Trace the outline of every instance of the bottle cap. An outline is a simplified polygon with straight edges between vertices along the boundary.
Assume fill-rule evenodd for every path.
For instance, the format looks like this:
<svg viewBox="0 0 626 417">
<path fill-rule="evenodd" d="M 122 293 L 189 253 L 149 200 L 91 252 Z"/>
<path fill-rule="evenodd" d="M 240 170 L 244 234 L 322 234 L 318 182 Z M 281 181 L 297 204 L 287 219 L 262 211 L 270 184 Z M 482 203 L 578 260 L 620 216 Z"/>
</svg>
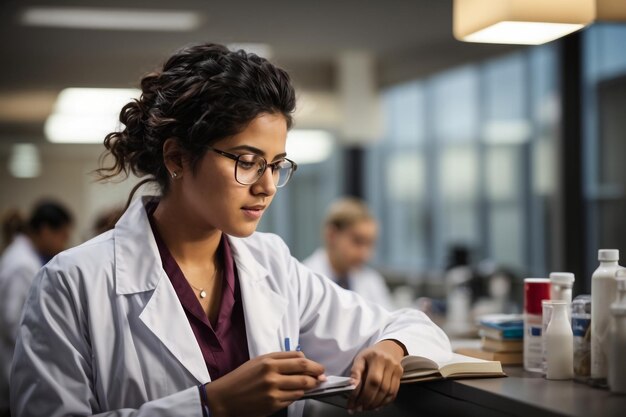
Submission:
<svg viewBox="0 0 626 417">
<path fill-rule="evenodd" d="M 601 261 L 619 261 L 619 250 L 615 249 L 600 249 L 598 252 L 598 260 Z"/>
<path fill-rule="evenodd" d="M 563 285 L 570 285 L 570 286 L 574 283 L 575 279 L 575 275 L 573 273 L 563 272 L 552 272 L 549 277 L 551 282 L 556 284 Z"/>
<path fill-rule="evenodd" d="M 617 270 L 615 274 L 616 276 L 616 278 L 623 277 L 626 279 L 626 268 L 621 268 Z"/>
</svg>

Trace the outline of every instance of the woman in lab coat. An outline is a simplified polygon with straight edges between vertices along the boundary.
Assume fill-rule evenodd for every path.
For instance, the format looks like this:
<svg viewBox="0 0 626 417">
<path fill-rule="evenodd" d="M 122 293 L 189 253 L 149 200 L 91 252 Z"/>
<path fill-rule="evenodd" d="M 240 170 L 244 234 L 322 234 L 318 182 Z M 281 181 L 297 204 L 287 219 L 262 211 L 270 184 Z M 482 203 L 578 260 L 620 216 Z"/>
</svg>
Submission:
<svg viewBox="0 0 626 417">
<path fill-rule="evenodd" d="M 183 49 L 170 58 L 161 70 L 142 79 L 142 98 L 125 106 L 120 117 L 125 130 L 108 135 L 104 142 L 113 159 L 113 166 L 100 171 L 105 176 L 131 172 L 154 179 L 160 185 L 161 197 L 142 197 L 131 204 L 114 229 L 57 256 L 38 274 L 29 296 L 19 334 L 11 380 L 12 416 L 215 416 L 244 416 L 285 415 L 300 416 L 304 391 L 318 385 L 328 375 L 350 375 L 359 385 L 349 407 L 356 409 L 374 409 L 391 402 L 398 391 L 402 356 L 408 353 L 443 359 L 450 353 L 446 335 L 418 311 L 391 313 L 339 288 L 296 261 L 279 237 L 254 231 L 278 188 L 285 184 L 297 166 L 285 157 L 285 141 L 296 101 L 287 73 L 255 55 L 229 51 L 220 45 L 206 44 Z"/>
</svg>

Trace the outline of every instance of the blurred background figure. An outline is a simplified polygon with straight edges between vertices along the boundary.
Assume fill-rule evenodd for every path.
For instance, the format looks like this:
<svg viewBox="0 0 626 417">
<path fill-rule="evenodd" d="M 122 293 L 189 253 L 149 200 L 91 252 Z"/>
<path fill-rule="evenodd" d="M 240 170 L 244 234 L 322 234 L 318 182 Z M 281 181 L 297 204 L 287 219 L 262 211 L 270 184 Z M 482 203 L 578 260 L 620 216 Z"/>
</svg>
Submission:
<svg viewBox="0 0 626 417">
<path fill-rule="evenodd" d="M 9 376 L 17 330 L 21 316 L 22 309 L 32 282 L 39 269 L 55 255 L 65 249 L 69 241 L 73 219 L 68 209 L 57 202 L 51 201 L 42 201 L 35 206 L 23 233 L 17 234 L 3 253 L 0 259 L 0 416 L 8 415 L 9 401 Z"/>
<path fill-rule="evenodd" d="M 24 221 L 23 217 L 18 209 L 9 209 L 2 215 L 2 244 L 0 252 L 1 253 L 11 244 L 15 236 L 23 232 L 24 226 Z"/>
<path fill-rule="evenodd" d="M 364 202 L 356 198 L 348 197 L 339 200 L 332 204 L 328 210 L 324 223 L 323 237 L 325 246 L 316 250 L 313 254 L 302 262 L 311 269 L 330 278 L 343 288 L 355 291 L 367 300 L 377 303 L 388 309 L 392 309 L 393 305 L 389 290 L 382 275 L 366 265 L 372 256 L 378 235 L 378 224 Z"/>
</svg>

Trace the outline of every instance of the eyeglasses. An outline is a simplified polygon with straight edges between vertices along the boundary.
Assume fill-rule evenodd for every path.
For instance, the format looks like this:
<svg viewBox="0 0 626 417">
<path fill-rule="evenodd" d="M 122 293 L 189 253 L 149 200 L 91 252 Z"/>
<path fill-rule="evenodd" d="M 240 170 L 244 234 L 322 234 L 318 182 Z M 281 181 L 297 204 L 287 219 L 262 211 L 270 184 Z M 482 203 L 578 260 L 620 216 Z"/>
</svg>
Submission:
<svg viewBox="0 0 626 417">
<path fill-rule="evenodd" d="M 274 184 L 278 188 L 285 186 L 293 174 L 297 169 L 297 164 L 286 158 L 269 164 L 266 159 L 256 154 L 243 154 L 237 155 L 226 152 L 210 147 L 207 148 L 218 154 L 231 159 L 235 161 L 235 178 L 237 182 L 243 185 L 251 185 L 257 182 L 263 175 L 268 167 L 271 169 Z"/>
</svg>

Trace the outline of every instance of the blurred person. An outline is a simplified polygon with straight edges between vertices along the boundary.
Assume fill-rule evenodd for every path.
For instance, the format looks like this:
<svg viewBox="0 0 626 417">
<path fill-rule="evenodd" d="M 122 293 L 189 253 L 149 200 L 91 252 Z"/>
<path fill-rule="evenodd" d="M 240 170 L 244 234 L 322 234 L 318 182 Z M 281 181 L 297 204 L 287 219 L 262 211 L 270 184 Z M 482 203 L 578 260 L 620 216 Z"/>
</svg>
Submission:
<svg viewBox="0 0 626 417">
<path fill-rule="evenodd" d="M 388 287 L 382 275 L 372 268 L 366 265 L 372 256 L 378 235 L 378 226 L 376 221 L 365 203 L 357 198 L 347 197 L 337 201 L 330 206 L 325 217 L 323 234 L 324 242 L 324 247 L 318 249 L 302 262 L 314 271 L 330 278 L 341 287 L 355 292 L 367 300 L 378 304 L 389 310 L 393 308 L 393 301 Z"/>
<path fill-rule="evenodd" d="M 41 267 L 55 255 L 65 249 L 69 240 L 72 222 L 72 217 L 68 209 L 55 201 L 42 201 L 35 206 L 26 225 L 25 234 L 18 234 L 7 248 L 0 259 L 0 415 L 8 415 L 9 403 L 9 374 L 22 310 L 25 303 L 30 286 Z"/>
<path fill-rule="evenodd" d="M 4 214 L 2 218 L 2 250 L 0 253 L 4 251 L 12 242 L 15 236 L 23 232 L 24 228 L 24 220 L 22 215 L 18 209 L 8 209 Z"/>
<path fill-rule="evenodd" d="M 443 360 L 451 355 L 448 337 L 422 313 L 415 310 L 391 312 L 333 284 L 296 261 L 278 235 L 254 232 L 264 212 L 297 168 L 284 151 L 295 105 L 295 92 L 287 73 L 259 56 L 213 44 L 186 47 L 169 58 L 161 69 L 141 79 L 142 96 L 124 106 L 120 114 L 121 130 L 108 134 L 104 143 L 113 164 L 100 169 L 103 180 L 131 173 L 144 178 L 133 191 L 147 182 L 157 183 L 161 194 L 134 199 L 113 229 L 57 256 L 36 275 L 20 326 L 11 375 L 11 409 L 14 416 L 205 416 L 301 416 L 303 392 L 320 384 L 326 373 L 351 377 L 358 386 L 348 404 L 351 410 L 375 409 L 394 401 L 402 375 L 401 358 L 408 353 Z"/>
</svg>

